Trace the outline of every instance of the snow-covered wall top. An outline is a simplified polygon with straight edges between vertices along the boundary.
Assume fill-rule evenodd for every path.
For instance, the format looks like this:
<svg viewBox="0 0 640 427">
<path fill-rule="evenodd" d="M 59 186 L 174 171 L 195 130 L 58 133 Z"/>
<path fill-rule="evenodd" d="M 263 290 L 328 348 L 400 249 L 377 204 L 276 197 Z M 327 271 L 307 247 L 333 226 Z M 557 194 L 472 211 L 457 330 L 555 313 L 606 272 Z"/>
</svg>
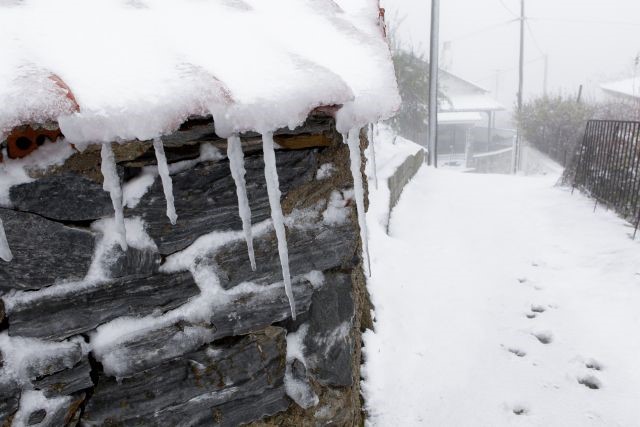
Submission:
<svg viewBox="0 0 640 427">
<path fill-rule="evenodd" d="M 380 23 L 378 0 L 96 0 L 89 2 L 81 0 L 0 0 L 0 139 L 15 126 L 28 122 L 57 121 L 67 140 L 76 144 L 136 139 L 147 140 L 173 131 L 190 116 L 212 114 L 217 132 L 222 137 L 248 130 L 267 131 L 301 124 L 313 108 L 325 105 L 343 105 L 337 117 L 340 132 L 391 116 L 400 102 L 389 51 Z M 77 106 L 65 87 L 55 77 L 65 83 L 74 95 Z"/>
</svg>

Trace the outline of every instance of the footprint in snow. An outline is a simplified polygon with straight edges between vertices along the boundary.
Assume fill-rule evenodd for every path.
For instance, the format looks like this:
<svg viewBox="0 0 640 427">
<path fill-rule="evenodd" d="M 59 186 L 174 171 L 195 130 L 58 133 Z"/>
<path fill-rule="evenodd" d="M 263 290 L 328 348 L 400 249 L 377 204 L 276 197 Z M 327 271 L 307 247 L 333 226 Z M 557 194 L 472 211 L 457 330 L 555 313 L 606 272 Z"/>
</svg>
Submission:
<svg viewBox="0 0 640 427">
<path fill-rule="evenodd" d="M 529 286 L 535 290 L 539 290 L 538 291 L 543 289 L 541 286 L 533 284 L 528 278 L 524 277 L 517 278 L 517 280 L 520 284 L 521 284 Z"/>
<path fill-rule="evenodd" d="M 527 319 L 532 319 L 536 318 L 538 314 L 544 313 L 546 310 L 545 306 L 539 305 L 532 305 L 530 309 L 531 312 L 526 314 Z"/>
<path fill-rule="evenodd" d="M 529 409 L 526 407 L 522 405 L 515 405 L 512 410 L 512 412 L 516 415 L 525 415 L 529 413 Z"/>
<path fill-rule="evenodd" d="M 590 359 L 585 362 L 585 367 L 592 370 L 598 371 L 602 371 L 603 369 L 603 367 L 601 363 L 594 359 Z"/>
<path fill-rule="evenodd" d="M 532 305 L 531 307 L 531 311 L 535 313 L 543 313 L 547 310 L 546 309 L 544 306 L 540 305 Z"/>
<path fill-rule="evenodd" d="M 508 351 L 516 356 L 521 358 L 525 356 L 526 356 L 526 352 L 517 348 L 508 348 Z"/>
<path fill-rule="evenodd" d="M 586 375 L 588 376 L 579 377 L 578 379 L 578 383 L 583 385 L 588 388 L 594 390 L 600 389 L 602 386 L 602 384 L 599 379 L 592 375 Z"/>
<path fill-rule="evenodd" d="M 540 331 L 542 332 L 538 332 L 531 334 L 536 338 L 537 338 L 539 342 L 546 345 L 547 344 L 551 343 L 553 340 L 553 335 L 551 332 L 545 331 Z"/>
</svg>

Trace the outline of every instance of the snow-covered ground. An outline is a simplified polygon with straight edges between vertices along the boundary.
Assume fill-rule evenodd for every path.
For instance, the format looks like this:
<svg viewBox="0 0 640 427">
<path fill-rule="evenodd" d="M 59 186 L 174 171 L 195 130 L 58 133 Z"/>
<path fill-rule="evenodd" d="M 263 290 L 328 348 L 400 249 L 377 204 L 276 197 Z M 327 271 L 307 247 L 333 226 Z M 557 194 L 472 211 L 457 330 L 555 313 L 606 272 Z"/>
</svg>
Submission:
<svg viewBox="0 0 640 427">
<path fill-rule="evenodd" d="M 372 207 L 368 216 L 372 275 L 368 285 L 375 308 L 375 332 L 366 332 L 363 392 L 371 426 L 640 426 L 640 240 L 631 241 L 632 228 L 612 213 L 599 208 L 594 214 L 592 202 L 583 196 L 555 186 L 558 175 L 530 176 L 478 175 L 424 167 L 407 187 L 392 215 L 388 236 L 380 219 L 380 199 L 370 184 Z"/>
</svg>

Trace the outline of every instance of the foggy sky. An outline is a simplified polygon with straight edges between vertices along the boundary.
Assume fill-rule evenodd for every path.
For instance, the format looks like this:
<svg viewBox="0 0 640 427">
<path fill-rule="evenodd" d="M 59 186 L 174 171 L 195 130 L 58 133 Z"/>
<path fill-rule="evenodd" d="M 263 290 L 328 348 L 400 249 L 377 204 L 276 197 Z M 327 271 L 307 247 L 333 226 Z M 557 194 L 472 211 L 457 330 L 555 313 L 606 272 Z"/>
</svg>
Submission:
<svg viewBox="0 0 640 427">
<path fill-rule="evenodd" d="M 528 21 L 532 31 L 526 30 L 525 61 L 532 61 L 525 66 L 525 97 L 543 93 L 543 60 L 535 60 L 545 53 L 549 56 L 548 88 L 550 93 L 576 93 L 580 84 L 585 84 L 587 96 L 596 96 L 598 83 L 632 76 L 634 71 L 633 60 L 640 52 L 640 0 L 526 0 L 526 15 L 536 19 Z M 520 0 L 502 0 L 506 9 L 499 0 L 441 0 L 440 42 L 453 40 L 451 52 L 452 71 L 494 92 L 498 89 L 497 98 L 509 108 L 514 104 L 517 90 L 519 24 L 514 22 L 467 37 L 471 33 L 516 18 L 506 8 L 517 14 L 520 10 Z M 395 15 L 404 18 L 397 30 L 401 40 L 428 54 L 430 0 L 380 0 L 392 22 Z M 496 70 L 501 70 L 497 83 Z"/>
</svg>

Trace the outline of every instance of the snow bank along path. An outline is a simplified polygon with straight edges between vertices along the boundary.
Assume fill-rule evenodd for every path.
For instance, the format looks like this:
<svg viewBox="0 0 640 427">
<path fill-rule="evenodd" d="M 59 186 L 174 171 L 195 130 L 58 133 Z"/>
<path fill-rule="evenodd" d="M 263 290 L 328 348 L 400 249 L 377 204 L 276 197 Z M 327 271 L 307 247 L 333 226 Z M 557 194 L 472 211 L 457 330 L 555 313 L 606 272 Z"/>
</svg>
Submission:
<svg viewBox="0 0 640 427">
<path fill-rule="evenodd" d="M 153 140 L 170 223 L 175 224 L 179 213 L 175 211 L 169 170 L 160 137 L 175 131 L 192 115 L 212 115 L 217 134 L 237 145 L 239 133 L 258 130 L 263 136 L 267 184 L 286 290 L 295 319 L 287 249 L 273 145 L 272 132 L 283 127 L 293 128 L 303 123 L 313 109 L 323 106 L 339 106 L 335 122 L 350 148 L 359 221 L 365 254 L 367 236 L 360 168 L 359 130 L 366 125 L 391 116 L 397 110 L 400 100 L 377 0 L 219 0 L 175 3 L 162 0 L 99 0 L 90 4 L 76 0 L 32 0 L 28 2 L 0 2 L 0 114 L 0 141 L 17 125 L 57 121 L 66 140 L 82 150 L 91 143 L 102 143 L 102 168 L 105 191 L 109 191 L 113 204 L 118 240 L 123 250 L 127 247 L 123 209 L 123 195 L 110 144 L 130 140 Z M 241 154 L 232 147 L 229 153 L 251 265 L 255 267 Z M 0 222 L 0 257 L 7 262 L 13 258 Z M 57 26 L 55 31 L 23 31 L 27 27 L 47 29 L 50 22 L 70 22 L 75 24 Z M 3 164 L 0 175 L 8 175 Z M 120 30 L 113 33 L 114 22 Z"/>
<path fill-rule="evenodd" d="M 373 274 L 369 286 L 375 308 L 375 332 L 365 333 L 364 393 L 370 425 L 498 426 L 636 426 L 640 421 L 640 371 L 637 367 L 640 350 L 640 243 L 630 239 L 631 228 L 614 214 L 600 209 L 593 213 L 593 202 L 580 195 L 554 186 L 557 176 L 525 177 L 468 174 L 423 168 L 406 188 L 391 218 L 390 235 L 386 235 L 373 206 L 368 216 Z M 380 200 L 373 196 L 372 205 Z"/>
</svg>

